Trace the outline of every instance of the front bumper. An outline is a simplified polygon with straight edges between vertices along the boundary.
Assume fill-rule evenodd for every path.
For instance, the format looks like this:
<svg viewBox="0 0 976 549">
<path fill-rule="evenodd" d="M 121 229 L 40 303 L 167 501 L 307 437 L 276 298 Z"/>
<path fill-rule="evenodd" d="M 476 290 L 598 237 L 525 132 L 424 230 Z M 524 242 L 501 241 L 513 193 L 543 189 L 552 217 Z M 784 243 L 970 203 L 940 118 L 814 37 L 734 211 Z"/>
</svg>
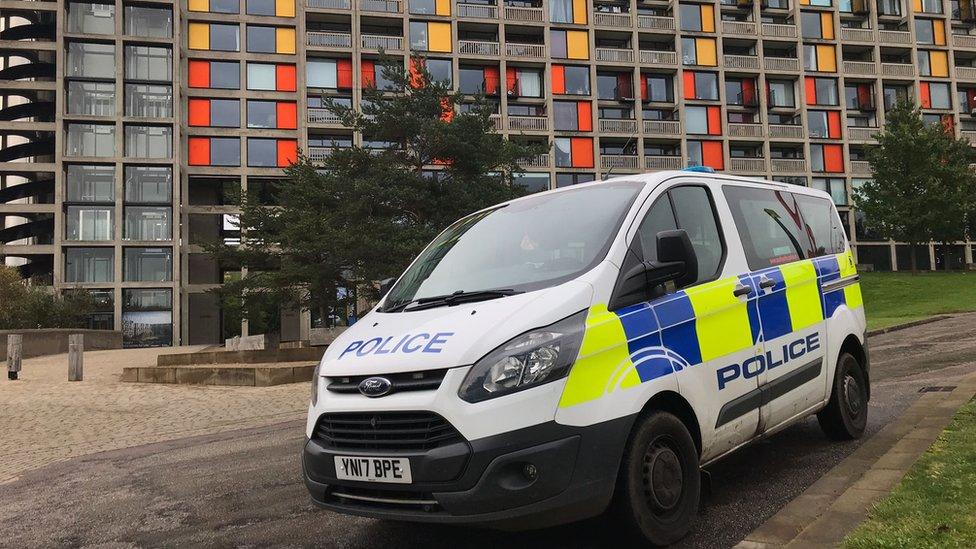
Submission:
<svg viewBox="0 0 976 549">
<path fill-rule="evenodd" d="M 474 524 L 511 530 L 546 527 L 594 516 L 604 511 L 611 500 L 620 460 L 635 417 L 630 416 L 586 427 L 572 427 L 550 422 L 472 441 L 466 441 L 422 452 L 353 451 L 330 448 L 317 439 L 307 440 L 303 452 L 303 476 L 314 503 L 326 509 L 368 517 L 425 522 Z M 337 480 L 333 459 L 337 455 L 409 457 L 414 483 L 407 485 Z M 534 465 L 538 475 L 531 480 L 523 473 L 526 464 Z"/>
</svg>

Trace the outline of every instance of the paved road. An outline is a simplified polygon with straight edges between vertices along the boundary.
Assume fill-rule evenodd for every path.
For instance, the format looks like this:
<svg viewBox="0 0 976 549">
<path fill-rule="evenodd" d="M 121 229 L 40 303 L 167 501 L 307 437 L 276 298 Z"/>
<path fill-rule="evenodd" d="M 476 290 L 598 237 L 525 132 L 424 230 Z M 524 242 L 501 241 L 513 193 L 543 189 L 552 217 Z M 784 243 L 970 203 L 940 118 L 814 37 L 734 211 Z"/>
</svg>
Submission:
<svg viewBox="0 0 976 549">
<path fill-rule="evenodd" d="M 312 508 L 299 478 L 299 451 L 303 438 L 301 421 L 185 439 L 98 454 L 34 470 L 13 483 L 0 486 L 0 546 L 99 545 L 110 547 L 199 545 L 226 546 L 317 546 L 343 548 L 404 547 L 429 549 L 455 547 L 605 547 L 612 536 L 599 519 L 539 532 L 509 534 L 465 528 L 383 522 L 338 515 Z M 823 437 L 813 418 L 711 466 L 712 490 L 702 510 L 698 528 L 679 547 L 726 547 L 734 544 L 855 449 L 860 442 L 832 443 Z M 973 368 L 976 360 L 976 316 L 968 315 L 872 338 L 874 388 L 868 431 L 872 435 L 912 403 L 922 386 L 948 384 Z"/>
</svg>

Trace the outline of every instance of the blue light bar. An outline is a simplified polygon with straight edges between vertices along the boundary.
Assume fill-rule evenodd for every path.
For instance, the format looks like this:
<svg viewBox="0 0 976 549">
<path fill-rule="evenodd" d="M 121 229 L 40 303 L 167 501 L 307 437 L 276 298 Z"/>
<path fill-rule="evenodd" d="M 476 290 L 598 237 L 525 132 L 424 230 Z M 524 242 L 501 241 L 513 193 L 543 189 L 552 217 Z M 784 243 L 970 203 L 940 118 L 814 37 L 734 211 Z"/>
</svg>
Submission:
<svg viewBox="0 0 976 549">
<path fill-rule="evenodd" d="M 715 173 L 715 170 L 713 168 L 706 166 L 690 166 L 683 169 L 682 171 L 690 172 L 709 173 Z"/>
</svg>

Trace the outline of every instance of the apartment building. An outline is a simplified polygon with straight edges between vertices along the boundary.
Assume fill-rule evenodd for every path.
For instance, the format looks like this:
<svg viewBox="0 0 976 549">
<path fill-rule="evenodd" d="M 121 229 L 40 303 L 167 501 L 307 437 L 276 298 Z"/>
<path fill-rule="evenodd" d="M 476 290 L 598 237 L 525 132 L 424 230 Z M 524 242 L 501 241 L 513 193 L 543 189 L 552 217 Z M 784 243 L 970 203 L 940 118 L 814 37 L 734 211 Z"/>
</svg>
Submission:
<svg viewBox="0 0 976 549">
<path fill-rule="evenodd" d="M 379 64 L 381 50 L 407 64 L 411 52 L 425 56 L 428 70 L 464 93 L 486 93 L 497 105 L 496 128 L 514 139 L 550 141 L 552 151 L 526 162 L 520 182 L 535 191 L 613 176 L 701 164 L 731 173 L 769 178 L 827 190 L 841 209 L 860 263 L 882 271 L 908 267 L 905 245 L 881 241 L 850 207 L 851 190 L 871 174 L 864 151 L 884 121 L 884 111 L 900 97 L 914 97 L 930 121 L 976 139 L 976 19 L 972 0 L 377 0 L 144 0 L 86 1 L 0 0 L 0 260 L 58 292 L 87 287 L 100 299 L 91 326 L 124 330 L 127 346 L 214 343 L 240 329 L 224 318 L 209 289 L 239 274 L 220 267 L 202 249 L 205 242 L 235 242 L 233 197 L 240 191 L 267 193 L 301 150 L 315 159 L 335 147 L 381 145 L 348 130 L 322 106 L 326 96 L 356 106 L 366 85 L 386 86 Z M 922 268 L 940 268 L 944 250 L 956 269 L 973 262 L 973 242 L 960 242 L 946 250 L 933 244 L 920 252 Z M 284 339 L 298 338 L 315 318 L 294 313 L 284 319 Z"/>
</svg>

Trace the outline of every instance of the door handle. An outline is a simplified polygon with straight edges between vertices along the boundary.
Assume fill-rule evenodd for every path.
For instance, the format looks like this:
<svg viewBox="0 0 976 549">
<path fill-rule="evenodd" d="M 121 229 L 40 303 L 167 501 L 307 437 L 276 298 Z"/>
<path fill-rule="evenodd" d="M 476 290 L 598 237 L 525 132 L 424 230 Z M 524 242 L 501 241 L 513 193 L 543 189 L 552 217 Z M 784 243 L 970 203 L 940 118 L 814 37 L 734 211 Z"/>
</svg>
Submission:
<svg viewBox="0 0 976 549">
<path fill-rule="evenodd" d="M 772 279 L 766 278 L 762 278 L 758 286 L 762 289 L 769 289 L 775 287 L 776 281 Z"/>
<path fill-rule="evenodd" d="M 739 284 L 734 287 L 733 294 L 736 297 L 749 296 L 753 291 L 752 287 L 740 284 Z"/>
</svg>

